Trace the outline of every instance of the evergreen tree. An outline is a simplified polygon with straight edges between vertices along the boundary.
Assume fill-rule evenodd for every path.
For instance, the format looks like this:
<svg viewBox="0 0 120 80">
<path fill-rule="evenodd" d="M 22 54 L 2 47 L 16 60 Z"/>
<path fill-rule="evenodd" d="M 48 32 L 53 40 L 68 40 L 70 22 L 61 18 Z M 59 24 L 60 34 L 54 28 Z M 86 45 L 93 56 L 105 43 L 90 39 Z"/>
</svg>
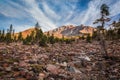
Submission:
<svg viewBox="0 0 120 80">
<path fill-rule="evenodd" d="M 120 38 L 120 27 L 117 32 L 117 36 L 119 40 Z"/>
<path fill-rule="evenodd" d="M 112 40 L 115 39 L 115 35 L 116 36 L 113 29 L 109 29 L 108 31 L 107 29 L 107 33 L 106 37 L 108 40 Z"/>
<path fill-rule="evenodd" d="M 91 37 L 89 33 L 86 38 L 86 41 L 90 43 L 91 41 Z"/>
<path fill-rule="evenodd" d="M 98 34 L 97 36 L 97 31 L 93 31 L 92 38 L 93 39 L 98 40 L 97 38 Z"/>
<path fill-rule="evenodd" d="M 85 38 L 83 34 L 81 38 L 82 38 L 83 41 Z"/>
<path fill-rule="evenodd" d="M 118 22 L 115 21 L 111 24 L 114 29 L 114 34 L 115 32 L 116 36 L 115 35 L 116 39 L 119 39 L 120 33 L 119 35 L 120 23 L 120 18 Z"/>
<path fill-rule="evenodd" d="M 106 4 L 102 4 L 100 8 L 101 13 L 100 11 L 101 14 L 101 18 L 96 20 L 94 23 L 95 25 L 95 23 L 99 23 L 100 21 L 101 25 L 102 26 L 99 26 L 98 30 L 98 34 L 100 39 L 101 51 L 101 53 L 105 55 L 106 56 L 108 56 L 106 48 L 105 38 L 104 40 L 105 36 L 104 35 L 104 30 L 105 22 L 107 22 L 111 19 L 106 17 L 109 15 L 109 8 Z"/>
<path fill-rule="evenodd" d="M 31 39 L 31 44 L 34 44 L 35 40 L 35 32 L 33 30 L 30 35 Z"/>
<path fill-rule="evenodd" d="M 15 36 L 13 36 L 13 41 L 16 42 L 17 42 L 17 37 Z"/>
<path fill-rule="evenodd" d="M 51 33 L 47 32 L 47 43 L 50 43 L 50 34 Z"/>
<path fill-rule="evenodd" d="M 55 43 L 54 35 L 52 34 L 53 35 L 49 37 L 50 43 L 53 44 Z"/>
<path fill-rule="evenodd" d="M 7 28 L 7 32 L 5 38 L 7 44 L 11 43 L 12 41 L 12 36 L 13 38 L 12 34 L 13 28 L 12 23 L 9 28 L 8 30 Z"/>
<path fill-rule="evenodd" d="M 1 38 L 2 31 L 0 29 L 0 40 Z"/>
<path fill-rule="evenodd" d="M 7 44 L 11 43 L 12 41 L 10 32 L 7 32 L 5 38 Z"/>
<path fill-rule="evenodd" d="M 31 43 L 31 36 L 27 35 L 27 37 L 23 40 L 23 44 L 30 45 Z"/>
<path fill-rule="evenodd" d="M 18 40 L 20 42 L 23 40 L 22 33 L 23 32 L 19 32 L 18 37 L 17 41 Z"/>
<path fill-rule="evenodd" d="M 47 36 L 45 35 L 43 35 L 42 38 L 39 43 L 39 46 L 45 46 L 43 47 L 47 46 Z"/>
<path fill-rule="evenodd" d="M 35 29 L 40 29 L 41 28 L 38 22 L 35 24 Z"/>
<path fill-rule="evenodd" d="M 9 33 L 12 35 L 13 28 L 12 23 L 10 26 Z"/>
<path fill-rule="evenodd" d="M 15 34 L 15 30 L 14 29 L 12 35 L 14 38 Z"/>
<path fill-rule="evenodd" d="M 2 31 L 0 29 L 0 43 L 2 39 L 1 35 L 2 37 Z"/>
<path fill-rule="evenodd" d="M 64 35 L 62 35 L 61 43 L 63 43 L 65 39 Z"/>
<path fill-rule="evenodd" d="M 35 26 L 35 30 L 36 34 L 35 35 L 35 39 L 36 43 L 40 43 L 38 42 L 42 39 L 43 33 L 38 22 L 37 22 Z"/>
<path fill-rule="evenodd" d="M 55 42 L 59 42 L 61 40 L 59 38 L 55 37 L 54 40 L 55 38 Z"/>
<path fill-rule="evenodd" d="M 72 41 L 72 39 L 66 39 L 65 42 L 66 44 L 70 44 Z"/>
<path fill-rule="evenodd" d="M 3 28 L 1 35 L 1 42 L 4 42 L 5 40 L 5 30 Z"/>
<path fill-rule="evenodd" d="M 50 33 L 48 32 L 47 31 L 47 36 L 50 37 Z"/>
</svg>

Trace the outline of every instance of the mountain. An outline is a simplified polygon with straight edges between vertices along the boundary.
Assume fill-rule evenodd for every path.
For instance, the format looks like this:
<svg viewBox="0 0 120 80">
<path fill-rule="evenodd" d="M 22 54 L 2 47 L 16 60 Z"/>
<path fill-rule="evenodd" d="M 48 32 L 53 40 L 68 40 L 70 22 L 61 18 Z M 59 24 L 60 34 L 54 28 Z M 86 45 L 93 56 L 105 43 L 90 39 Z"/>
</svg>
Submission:
<svg viewBox="0 0 120 80">
<path fill-rule="evenodd" d="M 49 33 L 51 36 L 52 34 L 56 37 L 61 38 L 64 36 L 65 37 L 70 37 L 81 36 L 87 34 L 93 35 L 92 34 L 93 30 L 95 30 L 95 28 L 89 26 L 79 25 L 81 26 L 68 25 L 64 25 L 66 26 L 62 26 L 58 28 L 45 32 L 43 33 L 47 35 Z M 24 31 L 21 31 L 23 36 L 23 38 L 27 37 L 28 34 L 29 36 L 31 32 L 36 30 L 34 29 L 36 28 L 31 28 Z M 15 34 L 18 36 L 18 33 Z"/>
<path fill-rule="evenodd" d="M 63 26 L 47 32 L 45 32 L 45 34 L 49 33 L 51 36 L 52 34 L 56 37 L 61 38 L 64 36 L 65 37 L 70 37 L 81 36 L 87 34 L 93 35 L 92 34 L 94 29 L 95 31 L 95 28 L 89 26 L 79 25 L 81 26 L 67 25 L 68 26 Z"/>
<path fill-rule="evenodd" d="M 29 36 L 33 30 L 34 32 L 35 30 L 35 28 L 29 28 L 29 29 L 22 31 L 21 31 L 23 38 L 26 38 L 28 34 Z M 18 33 L 14 34 L 17 36 L 20 34 Z"/>
</svg>

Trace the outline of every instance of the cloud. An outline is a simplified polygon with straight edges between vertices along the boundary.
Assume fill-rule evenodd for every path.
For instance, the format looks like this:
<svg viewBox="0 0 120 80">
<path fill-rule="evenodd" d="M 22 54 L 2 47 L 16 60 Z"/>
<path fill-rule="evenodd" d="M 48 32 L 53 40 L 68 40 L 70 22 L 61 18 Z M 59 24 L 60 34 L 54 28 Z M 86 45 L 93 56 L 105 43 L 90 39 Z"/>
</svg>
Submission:
<svg viewBox="0 0 120 80">
<path fill-rule="evenodd" d="M 118 0 L 115 2 L 114 2 L 111 0 L 91 0 L 88 4 L 88 8 L 87 9 L 82 11 L 81 13 L 80 11 L 80 14 L 75 13 L 78 15 L 74 17 L 70 22 L 72 23 L 72 22 L 76 24 L 82 24 L 91 26 L 95 26 L 97 25 L 93 25 L 93 23 L 96 19 L 100 18 L 100 6 L 105 3 L 110 7 L 110 13 L 111 13 L 110 17 L 114 16 L 118 14 L 120 14 L 120 10 L 118 6 L 119 4 L 120 6 L 120 1 Z"/>
<path fill-rule="evenodd" d="M 57 14 L 54 10 L 50 9 L 50 8 L 47 4 L 46 2 L 42 2 L 42 4 L 45 14 L 52 19 L 55 20 L 57 19 L 58 20 L 61 18 L 59 14 L 58 16 Z"/>
<path fill-rule="evenodd" d="M 1 14 L 8 18 L 13 19 L 11 20 L 6 20 L 8 21 L 18 26 L 17 27 L 16 29 L 18 29 L 19 24 L 20 26 L 18 31 L 24 29 L 28 28 L 28 26 L 31 27 L 31 25 L 35 25 L 36 22 L 40 22 L 39 23 L 43 31 L 45 31 L 53 29 L 63 25 L 70 24 L 79 25 L 83 24 L 85 25 L 96 26 L 92 24 L 96 19 L 100 17 L 100 9 L 99 9 L 102 4 L 105 3 L 110 7 L 110 11 L 111 15 L 108 17 L 118 16 L 116 15 L 120 14 L 120 10 L 118 6 L 120 5 L 120 0 L 89 0 L 91 1 L 84 0 L 87 1 L 85 7 L 81 6 L 80 2 L 82 1 L 80 0 L 17 0 L 20 2 L 16 2 L 12 0 L 4 0 L 2 4 L 0 1 L 0 14 Z M 2 21 L 5 23 L 8 23 L 4 21 Z M 17 23 L 15 22 L 18 21 Z M 16 23 L 13 23 L 14 22 Z"/>
<path fill-rule="evenodd" d="M 33 19 L 39 22 L 41 26 L 44 26 L 42 27 L 43 31 L 48 30 L 55 28 L 56 28 L 56 25 L 52 22 L 53 21 L 48 18 L 50 17 L 47 17 L 39 7 L 38 3 L 34 0 L 25 0 L 25 2 L 28 6 L 29 4 L 29 9 L 26 9 L 26 10 Z"/>
<path fill-rule="evenodd" d="M 16 18 L 25 18 L 29 16 L 25 14 L 27 13 L 25 12 L 23 7 L 20 5 L 16 3 L 9 0 L 7 0 L 7 3 L 6 1 L 6 0 L 5 1 L 6 3 L 7 4 L 4 3 L 3 5 L 1 2 L 0 7 L 0 13 L 7 17 Z"/>
<path fill-rule="evenodd" d="M 30 28 L 33 28 L 32 24 L 31 26 L 29 25 L 13 25 L 13 27 L 15 30 L 15 32 L 18 32 L 26 30 Z"/>
<path fill-rule="evenodd" d="M 114 4 L 112 5 L 110 10 L 111 12 L 111 16 L 116 16 L 114 15 L 120 14 L 120 8 L 117 6 L 120 6 L 120 1 L 119 0 Z"/>
</svg>

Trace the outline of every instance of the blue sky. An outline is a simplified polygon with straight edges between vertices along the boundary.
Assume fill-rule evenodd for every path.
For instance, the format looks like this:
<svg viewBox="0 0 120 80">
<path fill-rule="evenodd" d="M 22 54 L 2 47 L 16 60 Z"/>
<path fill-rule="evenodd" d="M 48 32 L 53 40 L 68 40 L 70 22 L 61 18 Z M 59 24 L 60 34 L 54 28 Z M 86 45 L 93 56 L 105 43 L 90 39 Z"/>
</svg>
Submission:
<svg viewBox="0 0 120 80">
<path fill-rule="evenodd" d="M 38 21 L 43 31 L 51 30 L 52 29 L 65 25 L 73 24 L 74 25 L 80 25 L 82 24 L 92 26 L 94 27 L 93 23 L 96 19 L 100 17 L 100 13 L 99 6 L 100 8 L 101 4 L 106 3 L 110 8 L 110 16 L 108 16 L 114 19 L 114 20 L 120 18 L 120 7 L 119 9 L 120 4 L 120 0 L 0 0 L 0 29 L 7 29 L 11 23 L 17 32 L 19 31 L 23 31 L 24 30 L 34 26 Z"/>
</svg>

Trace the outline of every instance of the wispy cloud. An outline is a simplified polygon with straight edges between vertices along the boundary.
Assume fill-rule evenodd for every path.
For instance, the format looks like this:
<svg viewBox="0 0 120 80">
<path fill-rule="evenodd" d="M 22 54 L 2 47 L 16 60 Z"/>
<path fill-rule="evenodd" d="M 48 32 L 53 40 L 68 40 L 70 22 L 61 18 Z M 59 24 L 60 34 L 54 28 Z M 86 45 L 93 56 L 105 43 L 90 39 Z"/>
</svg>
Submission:
<svg viewBox="0 0 120 80">
<path fill-rule="evenodd" d="M 38 3 L 34 0 L 25 0 L 26 4 L 29 5 L 29 9 L 25 10 L 30 13 L 28 14 L 31 15 L 33 18 L 34 19 L 39 22 L 42 27 L 43 25 L 42 29 L 45 30 L 43 31 L 51 29 L 52 27 L 52 29 L 58 27 L 48 18 L 50 17 L 47 17 L 39 7 Z"/>
<path fill-rule="evenodd" d="M 120 0 L 118 0 L 115 4 L 111 5 L 111 7 L 110 12 L 111 10 L 111 16 L 116 16 L 114 15 L 120 14 L 120 7 L 119 9 L 120 4 Z"/>
<path fill-rule="evenodd" d="M 0 6 L 0 13 L 7 17 L 16 18 L 24 18 L 28 17 L 28 14 L 27 16 L 25 10 L 24 12 L 24 7 L 23 7 L 20 5 L 16 3 L 9 0 L 5 3 L 7 4 L 3 3 L 5 4 L 1 3 Z"/>
<path fill-rule="evenodd" d="M 118 6 L 120 5 L 120 1 L 118 0 L 115 1 L 111 0 L 91 0 L 88 4 L 88 8 L 85 10 L 84 10 L 79 14 L 72 19 L 74 20 L 70 20 L 74 23 L 77 24 L 83 24 L 91 26 L 94 26 L 93 23 L 96 19 L 100 17 L 100 6 L 103 4 L 107 4 L 109 6 L 110 10 L 110 17 L 114 16 L 118 14 L 120 14 L 120 10 Z"/>
<path fill-rule="evenodd" d="M 42 2 L 42 4 L 44 11 L 47 16 L 48 17 L 54 20 L 57 20 L 55 19 L 59 20 L 61 18 L 59 14 L 58 16 L 57 13 L 48 6 L 46 2 Z"/>
<path fill-rule="evenodd" d="M 19 25 L 20 26 L 18 31 L 23 29 L 22 25 L 26 27 L 25 29 L 29 27 L 34 26 L 36 22 L 39 22 L 43 31 L 45 31 L 56 28 L 63 25 L 70 24 L 80 25 L 82 24 L 87 25 L 94 26 L 93 23 L 96 19 L 100 17 L 100 11 L 99 9 L 102 4 L 105 3 L 110 7 L 110 13 L 111 13 L 110 17 L 117 16 L 119 13 L 120 15 L 120 10 L 118 6 L 120 5 L 120 0 L 89 0 L 69 0 L 19 0 L 15 2 L 16 1 L 10 0 L 5 0 L 1 3 L 0 1 L 0 13 L 9 19 L 9 18 L 15 20 L 13 19 L 18 20 L 18 22 L 9 20 L 9 24 L 11 22 L 16 25 L 17 29 L 16 27 L 17 30 Z M 81 2 L 85 2 L 86 4 L 85 6 L 84 6 L 85 5 L 81 6 Z M 23 23 L 25 24 L 21 24 L 21 27 L 19 23 Z M 3 21 L 4 23 L 6 22 L 4 21 Z M 13 23 L 14 22 L 16 23 Z"/>
<path fill-rule="evenodd" d="M 26 30 L 30 28 L 33 28 L 32 24 L 31 26 L 29 25 L 13 25 L 13 27 L 15 30 L 15 32 L 18 32 Z M 9 27 L 8 26 L 8 28 L 9 28 Z"/>
</svg>

